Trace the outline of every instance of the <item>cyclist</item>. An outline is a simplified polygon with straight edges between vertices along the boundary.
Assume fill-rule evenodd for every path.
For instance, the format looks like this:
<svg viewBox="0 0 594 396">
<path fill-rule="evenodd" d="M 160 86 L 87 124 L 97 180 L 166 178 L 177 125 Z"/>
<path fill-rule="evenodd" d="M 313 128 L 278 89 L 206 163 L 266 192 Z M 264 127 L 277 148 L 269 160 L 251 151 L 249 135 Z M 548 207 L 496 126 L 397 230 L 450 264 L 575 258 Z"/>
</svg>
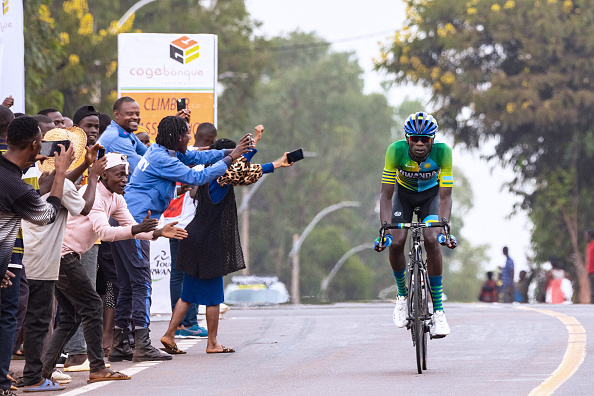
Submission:
<svg viewBox="0 0 594 396">
<path fill-rule="evenodd" d="M 453 177 L 452 168 L 452 152 L 450 147 L 444 143 L 434 141 L 438 126 L 433 116 L 424 112 L 418 112 L 408 117 L 403 125 L 406 138 L 392 143 L 387 150 L 382 178 L 380 201 L 380 223 L 392 223 L 411 222 L 414 208 L 419 207 L 421 222 L 437 222 L 444 217 L 449 220 L 451 214 Z M 448 241 L 441 233 L 440 228 L 424 228 L 424 243 L 427 254 L 427 265 L 434 312 L 430 331 L 433 336 L 442 337 L 447 335 L 451 332 L 442 307 L 442 258 L 439 243 L 453 249 L 458 244 L 452 235 Z M 407 230 L 388 230 L 385 239 L 385 246 L 380 246 L 376 243 L 376 251 L 382 251 L 389 245 L 389 258 L 397 284 L 397 300 L 393 315 L 393 319 L 397 327 L 405 327 L 407 319 L 407 288 L 405 279 L 406 261 L 404 254 Z"/>
</svg>

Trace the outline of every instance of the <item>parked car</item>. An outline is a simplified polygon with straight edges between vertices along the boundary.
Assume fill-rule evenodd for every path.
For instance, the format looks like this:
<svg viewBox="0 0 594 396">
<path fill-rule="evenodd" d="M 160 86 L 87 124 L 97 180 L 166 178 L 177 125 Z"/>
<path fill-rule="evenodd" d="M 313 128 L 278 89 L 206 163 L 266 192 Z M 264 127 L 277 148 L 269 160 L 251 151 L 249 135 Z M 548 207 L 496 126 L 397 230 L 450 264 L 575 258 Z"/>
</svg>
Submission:
<svg viewBox="0 0 594 396">
<path fill-rule="evenodd" d="M 231 283 L 226 286 L 224 296 L 226 304 L 235 305 L 264 305 L 279 304 L 288 302 L 290 298 L 286 287 L 284 283 L 280 282 L 276 276 L 234 276 Z"/>
</svg>

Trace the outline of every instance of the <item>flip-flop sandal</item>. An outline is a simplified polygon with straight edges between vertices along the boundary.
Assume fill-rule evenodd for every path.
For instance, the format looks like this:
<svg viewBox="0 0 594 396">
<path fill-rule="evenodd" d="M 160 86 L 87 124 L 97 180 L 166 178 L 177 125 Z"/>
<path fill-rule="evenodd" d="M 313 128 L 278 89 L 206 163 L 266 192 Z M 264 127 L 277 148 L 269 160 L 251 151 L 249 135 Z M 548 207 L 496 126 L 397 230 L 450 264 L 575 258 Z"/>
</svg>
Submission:
<svg viewBox="0 0 594 396">
<path fill-rule="evenodd" d="M 110 370 L 104 377 L 92 379 L 87 380 L 87 383 L 92 383 L 104 381 L 128 380 L 132 378 L 120 372 Z"/>
<path fill-rule="evenodd" d="M 165 341 L 161 340 L 162 345 L 163 343 L 164 348 L 159 348 L 169 354 L 186 354 L 187 352 L 180 349 L 178 347 L 176 343 L 171 344 Z"/>
<path fill-rule="evenodd" d="M 44 383 L 36 387 L 25 387 L 23 388 L 23 392 L 35 392 L 54 391 L 63 390 L 66 388 L 47 379 L 45 379 Z"/>
<path fill-rule="evenodd" d="M 218 351 L 208 352 L 208 351 L 206 352 L 210 354 L 223 353 L 235 353 L 235 351 L 234 349 L 223 346 L 222 347 L 222 351 Z"/>
</svg>

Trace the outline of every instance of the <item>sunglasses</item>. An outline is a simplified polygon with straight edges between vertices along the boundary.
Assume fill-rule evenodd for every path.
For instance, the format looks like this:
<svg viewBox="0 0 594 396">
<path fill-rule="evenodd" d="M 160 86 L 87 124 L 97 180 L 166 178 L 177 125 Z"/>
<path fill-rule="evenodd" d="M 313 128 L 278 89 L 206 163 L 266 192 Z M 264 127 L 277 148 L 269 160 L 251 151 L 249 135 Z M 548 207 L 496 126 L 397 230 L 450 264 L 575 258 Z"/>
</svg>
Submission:
<svg viewBox="0 0 594 396">
<path fill-rule="evenodd" d="M 407 140 L 408 139 L 413 142 L 416 143 L 420 141 L 423 143 L 429 143 L 432 139 L 432 137 L 427 135 L 410 135 L 412 136 L 407 136 Z"/>
</svg>

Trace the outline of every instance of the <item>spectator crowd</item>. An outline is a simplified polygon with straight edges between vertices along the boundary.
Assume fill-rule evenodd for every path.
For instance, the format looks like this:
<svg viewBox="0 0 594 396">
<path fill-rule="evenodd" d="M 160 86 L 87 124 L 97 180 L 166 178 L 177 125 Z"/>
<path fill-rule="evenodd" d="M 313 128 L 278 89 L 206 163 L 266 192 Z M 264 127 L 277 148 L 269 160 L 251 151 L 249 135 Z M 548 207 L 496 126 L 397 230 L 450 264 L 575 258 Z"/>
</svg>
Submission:
<svg viewBox="0 0 594 396">
<path fill-rule="evenodd" d="M 265 174 L 290 165 L 285 153 L 276 161 L 262 165 L 251 163 L 264 128 L 260 125 L 237 142 L 217 138 L 217 129 L 208 122 L 201 123 L 194 132 L 190 130 L 191 111 L 184 109 L 162 119 L 153 142 L 141 125 L 141 112 L 138 103 L 130 97 L 121 97 L 113 104 L 113 115 L 104 114 L 87 104 L 80 107 L 68 118 L 55 108 L 44 109 L 32 116 L 11 112 L 13 98 L 8 97 L 0 108 L 0 395 L 13 395 L 18 386 L 26 392 L 63 390 L 71 378 L 68 372 L 88 371 L 88 382 L 130 380 L 126 374 L 111 369 L 109 362 L 132 361 L 136 362 L 171 360 L 173 354 L 183 354 L 174 341 L 176 337 L 208 337 L 206 353 L 230 353 L 235 351 L 218 343 L 217 338 L 219 306 L 222 301 L 222 276 L 246 267 L 240 247 L 233 187 L 255 183 Z M 160 237 L 169 238 L 172 258 L 171 303 L 174 314 L 167 333 L 162 337 L 163 351 L 154 347 L 149 336 L 151 295 L 150 241 Z M 206 305 L 207 330 L 197 324 L 197 304 Z M 17 375 L 10 369 L 11 359 L 25 359 L 23 375 Z M 194 146 L 188 147 L 193 132 Z M 166 220 L 160 228 L 162 214 Z"/>
</svg>

